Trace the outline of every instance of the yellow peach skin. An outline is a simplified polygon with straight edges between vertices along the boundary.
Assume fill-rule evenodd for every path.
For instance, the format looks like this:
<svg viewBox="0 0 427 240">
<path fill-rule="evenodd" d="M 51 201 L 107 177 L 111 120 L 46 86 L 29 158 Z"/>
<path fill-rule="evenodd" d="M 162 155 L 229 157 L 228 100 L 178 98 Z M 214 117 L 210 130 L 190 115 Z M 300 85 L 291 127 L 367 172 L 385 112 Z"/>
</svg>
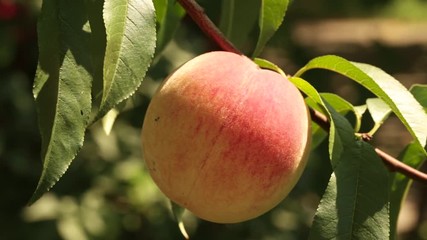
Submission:
<svg viewBox="0 0 427 240">
<path fill-rule="evenodd" d="M 142 131 L 142 142 L 143 156 L 153 179 L 163 193 L 173 201 L 205 220 L 221 223 L 233 223 L 252 219 L 272 209 L 286 197 L 299 179 L 306 164 L 310 142 L 310 120 L 304 100 L 297 88 L 281 75 L 275 72 L 261 69 L 247 57 L 232 53 L 218 51 L 200 55 L 186 63 L 168 77 L 153 97 L 146 114 Z"/>
</svg>

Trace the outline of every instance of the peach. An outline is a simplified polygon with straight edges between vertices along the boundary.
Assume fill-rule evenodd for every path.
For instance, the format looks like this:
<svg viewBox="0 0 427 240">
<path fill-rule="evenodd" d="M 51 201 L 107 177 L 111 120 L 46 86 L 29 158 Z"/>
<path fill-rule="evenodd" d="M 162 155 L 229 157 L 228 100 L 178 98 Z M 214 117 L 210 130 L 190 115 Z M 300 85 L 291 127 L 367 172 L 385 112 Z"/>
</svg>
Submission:
<svg viewBox="0 0 427 240">
<path fill-rule="evenodd" d="M 270 210 L 285 198 L 297 182 L 305 167 L 310 145 L 310 118 L 302 95 L 292 83 L 278 73 L 260 68 L 247 57 L 233 53 L 217 51 L 203 54 L 189 61 L 170 75 L 152 98 L 146 113 L 142 131 L 142 142 L 143 156 L 153 180 L 168 198 L 205 220 L 221 223 L 233 223 L 252 219 Z"/>
</svg>

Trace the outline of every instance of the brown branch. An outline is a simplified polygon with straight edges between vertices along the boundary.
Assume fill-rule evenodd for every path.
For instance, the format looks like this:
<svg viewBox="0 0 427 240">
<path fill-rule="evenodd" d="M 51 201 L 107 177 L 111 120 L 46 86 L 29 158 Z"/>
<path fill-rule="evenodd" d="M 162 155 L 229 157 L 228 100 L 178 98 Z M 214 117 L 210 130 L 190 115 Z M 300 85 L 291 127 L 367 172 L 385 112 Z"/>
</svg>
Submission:
<svg viewBox="0 0 427 240">
<path fill-rule="evenodd" d="M 322 113 L 315 110 L 311 108 L 309 108 L 309 112 L 311 116 L 311 119 L 317 123 L 321 128 L 327 131 L 329 131 L 330 127 L 330 123 L 327 117 L 323 114 Z"/>
<path fill-rule="evenodd" d="M 242 54 L 222 33 L 215 25 L 207 16 L 204 11 L 202 7 L 195 2 L 195 0 L 177 0 L 184 9 L 185 9 L 187 13 L 192 19 L 206 35 L 218 45 L 222 50 L 239 54 Z"/>
<path fill-rule="evenodd" d="M 424 173 L 416 169 L 409 166 L 398 160 L 394 158 L 388 154 L 377 148 L 375 148 L 376 153 L 378 154 L 385 164 L 386 164 L 390 171 L 395 171 L 403 174 L 414 180 L 422 182 L 427 183 L 427 174 Z"/>
<path fill-rule="evenodd" d="M 177 0 L 186 11 L 193 20 L 205 34 L 219 46 L 222 50 L 232 52 L 239 54 L 242 54 L 238 49 L 234 47 L 215 25 L 207 16 L 202 8 L 193 0 Z M 395 171 L 400 173 L 412 179 L 422 182 L 427 183 L 427 174 L 424 173 L 403 163 L 390 155 L 375 147 L 375 150 L 379 157 L 383 160 L 384 164 L 388 167 L 390 171 Z M 313 109 L 309 109 L 310 114 L 312 120 L 325 130 L 329 132 L 330 123 L 327 117 L 323 114 Z M 370 138 L 362 138 L 366 141 Z"/>
<path fill-rule="evenodd" d="M 382 160 L 389 170 L 401 173 L 410 178 L 422 182 L 427 183 L 427 174 L 424 173 L 403 163 L 395 158 L 386 153 L 379 148 L 375 148 L 375 151 Z M 309 109 L 312 120 L 325 130 L 329 132 L 330 123 L 327 117 L 323 114 L 315 110 Z M 366 141 L 371 140 L 368 138 L 361 138 Z"/>
</svg>

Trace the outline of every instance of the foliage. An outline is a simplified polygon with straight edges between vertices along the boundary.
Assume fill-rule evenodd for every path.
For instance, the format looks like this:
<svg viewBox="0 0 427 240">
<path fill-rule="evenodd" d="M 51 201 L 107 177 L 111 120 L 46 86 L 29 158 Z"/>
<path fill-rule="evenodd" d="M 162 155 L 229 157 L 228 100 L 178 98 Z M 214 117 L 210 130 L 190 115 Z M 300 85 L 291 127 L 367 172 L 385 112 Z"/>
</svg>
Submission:
<svg viewBox="0 0 427 240">
<path fill-rule="evenodd" d="M 139 130 L 148 101 L 158 84 L 154 79 L 161 79 L 197 51 L 189 55 L 175 34 L 193 41 L 206 41 L 200 38 L 192 39 L 192 32 L 177 32 L 185 12 L 174 0 L 86 0 L 64 1 L 44 0 L 38 22 L 38 39 L 39 59 L 33 89 L 41 137 L 41 156 L 43 164 L 38 185 L 30 200 L 34 205 L 23 213 L 27 219 L 58 219 L 58 233 L 45 237 L 82 238 L 114 239 L 120 236 L 119 223 L 108 220 L 123 217 L 123 224 L 129 233 L 144 223 L 159 232 L 140 236 L 158 239 L 176 238 L 180 234 L 171 217 L 165 210 L 169 204 L 150 181 L 139 155 Z M 318 194 L 322 196 L 313 219 L 304 215 L 292 197 L 284 201 L 282 208 L 275 209 L 271 214 L 238 226 L 215 226 L 219 229 L 254 238 L 261 236 L 244 231 L 252 226 L 268 229 L 272 237 L 283 238 L 289 235 L 313 239 L 395 239 L 398 213 L 411 183 L 408 177 L 398 173 L 389 173 L 372 146 L 361 139 L 362 125 L 369 116 L 375 125 L 367 131 L 373 136 L 392 113 L 401 121 L 413 138 L 400 155 L 399 160 L 415 168 L 420 168 L 426 156 L 427 130 L 426 85 L 418 84 L 408 89 L 384 71 L 371 65 L 349 61 L 342 57 L 328 55 L 314 58 L 289 78 L 306 96 L 307 105 L 327 116 L 330 123 L 328 133 L 313 121 L 313 151 L 319 148 L 327 149 L 329 160 L 321 173 L 326 180 Z M 231 0 L 222 2 L 218 24 L 227 37 L 239 48 L 258 58 L 281 25 L 289 4 L 289 0 L 275 0 L 251 1 Z M 349 78 L 373 95 L 366 99 L 364 104 L 356 106 L 344 98 L 332 93 L 321 93 L 310 83 L 302 78 L 316 69 L 327 70 Z M 64 189 L 72 185 L 76 178 L 87 178 L 89 183 L 84 189 L 73 193 L 77 198 L 59 197 L 46 192 L 57 183 Z M 173 213 L 180 223 L 186 223 L 189 234 L 195 236 L 206 226 L 172 204 Z M 311 228 L 309 237 L 300 232 L 291 234 L 283 222 L 300 215 L 299 222 L 309 222 L 304 228 Z M 256 63 L 263 67 L 285 74 L 281 68 L 265 59 L 257 58 Z M 115 124 L 117 130 L 103 132 L 107 120 Z M 83 164 L 89 165 L 85 172 L 78 172 Z M 148 205 L 157 206 L 159 210 L 151 211 Z M 301 182 L 307 184 L 307 177 L 303 175 Z M 218 233 L 211 238 L 227 236 Z M 172 58 L 180 60 L 172 63 L 167 61 Z M 71 174 L 63 177 L 68 168 Z M 51 212 L 43 212 L 48 205 Z M 298 186 L 292 194 L 298 195 Z M 173 51 L 167 48 L 175 45 Z M 130 200 L 123 203 L 122 198 Z M 75 228 L 71 234 L 69 228 Z"/>
</svg>

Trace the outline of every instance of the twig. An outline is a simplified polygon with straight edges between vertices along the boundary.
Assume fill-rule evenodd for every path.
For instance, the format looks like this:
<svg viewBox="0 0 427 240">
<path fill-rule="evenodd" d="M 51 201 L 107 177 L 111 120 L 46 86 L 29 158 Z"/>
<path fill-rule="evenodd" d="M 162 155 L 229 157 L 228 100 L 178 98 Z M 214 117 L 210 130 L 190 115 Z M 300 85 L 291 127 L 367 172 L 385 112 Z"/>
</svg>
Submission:
<svg viewBox="0 0 427 240">
<path fill-rule="evenodd" d="M 410 166 L 405 164 L 393 157 L 378 148 L 375 148 L 375 151 L 382 160 L 389 170 L 401 173 L 410 178 L 422 182 L 427 183 L 427 174 L 424 173 Z M 329 132 L 330 123 L 327 117 L 323 114 L 313 109 L 309 109 L 312 120 L 325 130 Z M 369 138 L 361 138 L 365 141 L 369 141 Z"/>
<path fill-rule="evenodd" d="M 186 11 L 187 13 L 205 34 L 219 46 L 222 50 L 232 52 L 239 54 L 242 54 L 238 49 L 234 47 L 215 25 L 207 16 L 202 8 L 193 0 L 177 0 Z M 383 160 L 384 164 L 388 167 L 390 171 L 395 171 L 401 173 L 410 178 L 422 182 L 427 183 L 427 174 L 420 171 L 405 164 L 381 150 L 375 147 L 375 150 L 379 157 Z M 323 114 L 315 110 L 311 109 L 310 110 L 311 119 L 315 122 L 321 127 L 327 131 L 329 131 L 330 123 L 327 117 Z M 364 140 L 368 140 L 368 138 L 363 138 Z"/>
<path fill-rule="evenodd" d="M 329 131 L 330 125 L 330 123 L 327 117 L 323 114 L 322 113 L 315 110 L 311 108 L 309 108 L 309 112 L 311 116 L 311 119 L 317 123 L 321 128 L 327 131 Z"/>
<path fill-rule="evenodd" d="M 426 183 L 427 181 L 427 174 L 426 174 L 399 161 L 388 154 L 377 148 L 375 148 L 376 153 L 378 154 L 385 164 L 386 164 L 390 171 L 395 171 L 403 174 L 414 180 Z"/>
</svg>

